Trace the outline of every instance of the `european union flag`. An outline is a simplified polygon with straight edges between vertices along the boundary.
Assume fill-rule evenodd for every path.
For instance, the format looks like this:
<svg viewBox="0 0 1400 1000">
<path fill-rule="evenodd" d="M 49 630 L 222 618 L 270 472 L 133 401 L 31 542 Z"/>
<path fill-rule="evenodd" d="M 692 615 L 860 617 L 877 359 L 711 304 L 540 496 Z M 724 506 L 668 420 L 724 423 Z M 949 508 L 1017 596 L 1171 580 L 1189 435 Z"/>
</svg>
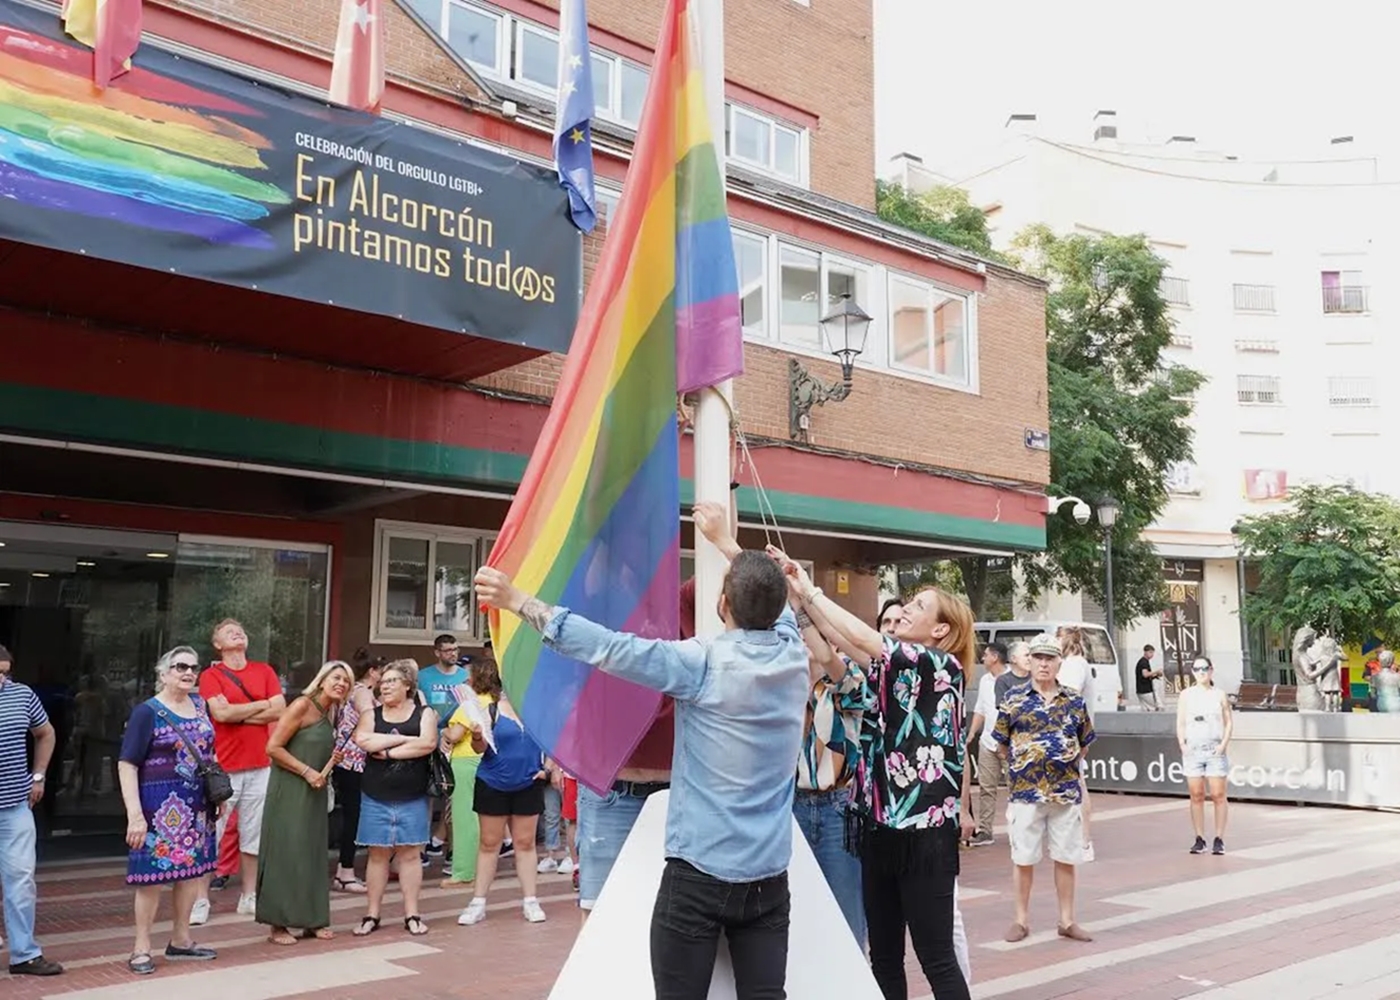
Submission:
<svg viewBox="0 0 1400 1000">
<path fill-rule="evenodd" d="M 585 0 L 562 0 L 560 17 L 557 117 L 553 142 L 554 159 L 561 185 L 568 191 L 572 221 L 583 233 L 591 232 L 596 224 L 596 196 L 590 122 L 595 108 Z"/>
</svg>

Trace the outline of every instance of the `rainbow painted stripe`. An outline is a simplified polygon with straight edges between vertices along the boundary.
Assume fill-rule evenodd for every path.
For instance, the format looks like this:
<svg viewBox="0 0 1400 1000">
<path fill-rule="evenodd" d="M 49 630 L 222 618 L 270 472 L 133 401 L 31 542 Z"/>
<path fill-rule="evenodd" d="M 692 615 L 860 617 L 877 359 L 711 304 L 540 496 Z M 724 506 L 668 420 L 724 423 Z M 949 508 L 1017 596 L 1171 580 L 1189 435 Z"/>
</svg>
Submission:
<svg viewBox="0 0 1400 1000">
<path fill-rule="evenodd" d="M 269 216 L 269 207 L 288 204 L 291 198 L 275 185 L 242 172 L 266 171 L 262 153 L 272 147 L 268 139 L 220 113 L 259 117 L 255 110 L 137 67 L 103 91 L 96 90 L 90 79 L 93 55 L 71 45 L 6 25 L 0 25 L 0 202 L 9 199 L 38 208 L 112 220 L 152 230 L 185 234 L 218 244 L 272 250 L 273 238 L 257 225 Z"/>
<path fill-rule="evenodd" d="M 675 638 L 679 608 L 679 492 L 677 392 L 715 383 L 742 371 L 742 338 L 732 240 L 697 58 L 695 16 L 686 0 L 669 0 L 634 154 L 615 220 L 585 304 L 548 419 L 488 563 L 512 575 L 520 587 L 600 623 L 648 637 Z M 662 696 L 545 649 L 535 630 L 492 609 L 491 630 L 505 686 L 533 738 L 557 761 L 595 791 L 605 791 L 655 718 Z"/>
</svg>

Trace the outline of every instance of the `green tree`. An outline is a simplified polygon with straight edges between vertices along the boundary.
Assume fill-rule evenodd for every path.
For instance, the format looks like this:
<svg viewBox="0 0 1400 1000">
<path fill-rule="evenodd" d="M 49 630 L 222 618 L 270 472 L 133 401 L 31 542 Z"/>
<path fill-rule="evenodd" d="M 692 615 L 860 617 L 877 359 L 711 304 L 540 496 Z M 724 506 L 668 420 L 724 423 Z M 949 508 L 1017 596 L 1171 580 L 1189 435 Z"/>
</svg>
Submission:
<svg viewBox="0 0 1400 1000">
<path fill-rule="evenodd" d="M 1159 559 L 1141 534 L 1162 512 L 1168 500 L 1165 478 L 1169 467 L 1192 458 L 1191 398 L 1204 380 L 1198 372 L 1163 359 L 1174 325 L 1159 286 L 1166 265 L 1142 236 L 1060 236 L 1038 224 L 1016 236 L 1009 255 L 990 254 L 1046 280 L 1051 494 L 1081 498 L 1092 505 L 1107 494 L 1119 501 L 1120 514 L 1113 531 L 1115 612 L 1122 623 L 1158 612 L 1165 604 Z M 1101 531 L 1094 525 L 1081 526 L 1065 511 L 1047 520 L 1047 550 L 1043 555 L 1017 557 L 1027 596 L 1033 599 L 1049 588 L 1081 590 L 1100 602 L 1105 600 Z M 960 189 L 944 187 L 916 197 L 895 184 L 877 183 L 877 209 L 883 219 L 986 255 L 991 249 L 985 216 Z M 957 560 L 964 591 L 979 618 L 1007 603 L 1008 577 L 992 558 L 970 557 Z"/>
<path fill-rule="evenodd" d="M 1400 504 L 1390 498 L 1345 487 L 1308 486 L 1291 491 L 1288 508 L 1244 520 L 1236 529 L 1243 552 L 1257 563 L 1260 579 L 1254 593 L 1247 597 L 1244 610 L 1248 620 L 1286 634 L 1306 624 L 1345 643 L 1361 643 L 1375 637 L 1388 643 L 1400 642 Z"/>
<path fill-rule="evenodd" d="M 966 192 L 961 188 L 941 185 L 921 194 L 911 193 L 899 184 L 885 181 L 876 181 L 876 211 L 882 219 L 951 245 L 957 246 L 994 259 L 1004 259 L 992 246 L 985 213 L 971 203 Z"/>
<path fill-rule="evenodd" d="M 1115 610 L 1119 621 L 1126 622 L 1159 612 L 1165 603 L 1159 558 L 1141 533 L 1159 517 L 1168 502 L 1166 473 L 1173 464 L 1191 460 L 1193 431 L 1188 422 L 1193 396 L 1204 380 L 1198 372 L 1166 361 L 1162 354 L 1170 342 L 1173 320 L 1159 289 L 1165 265 L 1141 235 L 1060 236 L 1040 225 L 1027 228 L 1012 244 L 1020 267 L 1047 280 L 1047 352 L 1052 495 L 1080 497 L 1090 504 L 1109 494 L 1118 501 L 1120 512 L 1112 532 Z M 1067 510 L 1047 520 L 1047 551 L 1043 556 L 1020 559 L 1030 597 L 1049 587 L 1081 590 L 1100 602 L 1105 601 L 1101 529 L 1077 525 Z"/>
</svg>

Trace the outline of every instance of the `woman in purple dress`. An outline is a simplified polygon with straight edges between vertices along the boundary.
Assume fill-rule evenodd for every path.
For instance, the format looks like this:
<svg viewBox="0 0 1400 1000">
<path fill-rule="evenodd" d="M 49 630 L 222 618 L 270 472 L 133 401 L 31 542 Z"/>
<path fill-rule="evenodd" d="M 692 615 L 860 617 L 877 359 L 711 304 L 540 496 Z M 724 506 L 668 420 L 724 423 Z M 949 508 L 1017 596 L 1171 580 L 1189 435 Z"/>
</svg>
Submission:
<svg viewBox="0 0 1400 1000">
<path fill-rule="evenodd" d="M 151 928 L 159 905 L 160 885 L 173 885 L 173 925 L 171 939 L 164 952 L 167 961 L 207 961 L 216 957 L 215 950 L 198 946 L 190 935 L 189 915 L 203 877 L 215 868 L 215 810 L 207 803 L 194 751 L 207 762 L 215 760 L 213 728 L 202 700 L 194 695 L 199 666 L 197 652 L 183 645 L 165 654 L 157 664 L 157 695 L 133 708 L 122 743 L 117 771 L 128 818 L 126 842 L 130 849 L 127 883 L 135 887 L 135 945 L 127 966 L 134 974 L 145 975 L 156 971 L 151 952 Z"/>
</svg>

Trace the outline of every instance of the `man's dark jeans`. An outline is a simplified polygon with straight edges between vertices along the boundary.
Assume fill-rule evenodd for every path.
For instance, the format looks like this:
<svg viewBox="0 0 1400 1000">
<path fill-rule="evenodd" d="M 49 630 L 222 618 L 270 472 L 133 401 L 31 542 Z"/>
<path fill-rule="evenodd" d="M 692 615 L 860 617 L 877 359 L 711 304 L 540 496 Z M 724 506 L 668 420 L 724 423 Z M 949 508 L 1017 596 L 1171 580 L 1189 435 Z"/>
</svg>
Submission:
<svg viewBox="0 0 1400 1000">
<path fill-rule="evenodd" d="M 787 874 L 752 883 L 727 883 L 706 875 L 682 860 L 668 859 L 656 900 L 651 927 L 651 960 L 657 1000 L 704 1000 L 708 996 L 721 932 L 728 938 L 738 1000 L 784 1000 L 790 913 L 790 898 Z"/>
</svg>

